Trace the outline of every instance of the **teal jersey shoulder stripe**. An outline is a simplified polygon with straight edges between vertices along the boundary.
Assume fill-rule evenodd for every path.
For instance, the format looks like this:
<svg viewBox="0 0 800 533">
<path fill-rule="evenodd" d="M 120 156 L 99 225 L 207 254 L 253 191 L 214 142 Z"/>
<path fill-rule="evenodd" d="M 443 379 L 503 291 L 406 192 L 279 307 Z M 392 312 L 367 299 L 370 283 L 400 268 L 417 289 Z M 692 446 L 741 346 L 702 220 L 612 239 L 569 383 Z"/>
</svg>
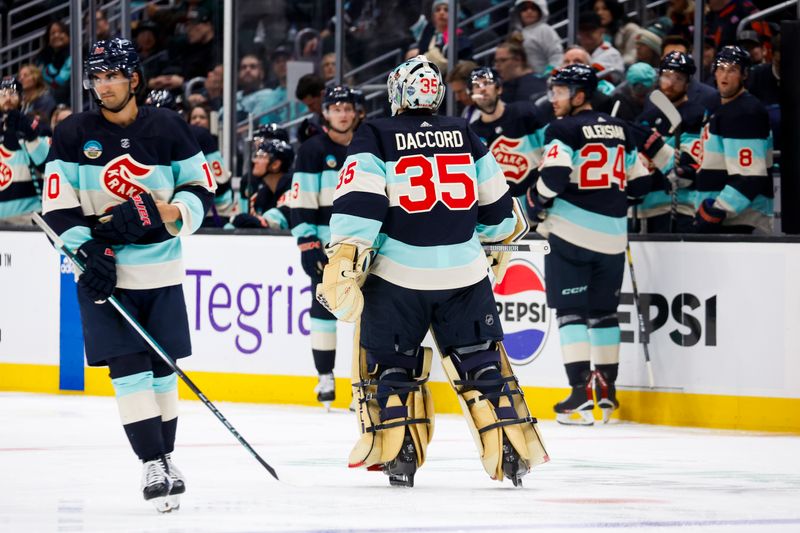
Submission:
<svg viewBox="0 0 800 533">
<path fill-rule="evenodd" d="M 570 203 L 560 198 L 556 197 L 553 207 L 549 210 L 549 214 L 561 217 L 577 225 L 590 230 L 617 236 L 627 233 L 627 223 L 625 217 L 612 217 L 585 210 Z"/>
<path fill-rule="evenodd" d="M 293 175 L 293 183 L 299 184 L 299 190 L 304 193 L 317 193 L 320 191 L 321 183 L 321 175 L 318 173 L 296 172 Z"/>
</svg>

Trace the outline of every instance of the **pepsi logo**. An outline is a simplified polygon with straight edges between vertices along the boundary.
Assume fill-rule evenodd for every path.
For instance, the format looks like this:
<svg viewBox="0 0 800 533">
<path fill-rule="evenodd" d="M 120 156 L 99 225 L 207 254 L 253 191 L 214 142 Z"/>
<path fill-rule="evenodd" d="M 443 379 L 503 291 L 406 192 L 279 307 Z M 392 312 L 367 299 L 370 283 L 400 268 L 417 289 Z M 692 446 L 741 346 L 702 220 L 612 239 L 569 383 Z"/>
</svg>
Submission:
<svg viewBox="0 0 800 533">
<path fill-rule="evenodd" d="M 544 276 L 531 262 L 518 258 L 511 260 L 502 282 L 493 286 L 498 312 L 502 322 L 505 335 L 503 343 L 512 364 L 523 365 L 532 362 L 542 352 L 547 339 L 550 326 L 550 311 L 547 307 L 545 289 Z"/>
</svg>

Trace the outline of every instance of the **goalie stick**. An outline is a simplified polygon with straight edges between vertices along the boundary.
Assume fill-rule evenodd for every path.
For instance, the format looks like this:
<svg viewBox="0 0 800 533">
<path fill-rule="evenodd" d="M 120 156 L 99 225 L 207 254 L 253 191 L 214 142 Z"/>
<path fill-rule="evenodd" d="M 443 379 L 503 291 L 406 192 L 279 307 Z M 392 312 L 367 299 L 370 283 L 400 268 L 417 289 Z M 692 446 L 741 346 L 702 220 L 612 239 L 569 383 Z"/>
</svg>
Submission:
<svg viewBox="0 0 800 533">
<path fill-rule="evenodd" d="M 108 302 L 112 305 L 161 359 L 174 371 L 189 388 L 245 448 L 275 479 L 279 479 L 276 472 L 252 447 L 193 382 L 176 364 L 175 362 L 113 295 L 108 298 Z M 38 213 L 32 213 L 32 221 L 43 230 L 46 235 L 53 243 L 73 264 L 76 270 L 80 273 L 84 271 L 84 266 L 80 259 L 69 249 L 63 241 Z"/>
</svg>

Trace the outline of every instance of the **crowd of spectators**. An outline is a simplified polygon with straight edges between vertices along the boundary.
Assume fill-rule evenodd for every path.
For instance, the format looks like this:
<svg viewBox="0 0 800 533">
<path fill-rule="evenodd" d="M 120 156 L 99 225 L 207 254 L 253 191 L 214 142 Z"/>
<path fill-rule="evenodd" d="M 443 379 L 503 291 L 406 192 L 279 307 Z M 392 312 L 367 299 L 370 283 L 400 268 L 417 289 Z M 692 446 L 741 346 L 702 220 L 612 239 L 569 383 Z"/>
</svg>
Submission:
<svg viewBox="0 0 800 533">
<path fill-rule="evenodd" d="M 753 66 L 747 79 L 748 89 L 768 107 L 777 148 L 779 148 L 779 91 L 780 37 L 776 25 L 758 20 L 737 33 L 738 22 L 758 10 L 750 0 L 708 0 L 702 51 L 692 51 L 694 0 L 670 0 L 659 17 L 651 16 L 646 25 L 626 14 L 626 4 L 616 0 L 596 0 L 579 14 L 576 41 L 568 47 L 553 25 L 546 0 L 515 0 L 507 12 L 497 10 L 457 29 L 457 66 L 448 73 L 449 17 L 461 20 L 497 3 L 493 0 L 463 0 L 458 13 L 450 14 L 447 0 L 378 0 L 346 4 L 344 72 L 398 46 L 405 58 L 421 54 L 439 66 L 456 101 L 457 113 L 473 121 L 480 116 L 468 93 L 469 74 L 477 67 L 489 63 L 503 80 L 502 101 L 532 103 L 546 121 L 553 118 L 546 96 L 547 80 L 555 69 L 573 63 L 591 64 L 601 80 L 598 93 L 592 98 L 595 108 L 608 112 L 618 102 L 618 116 L 633 121 L 648 105 L 648 94 L 657 87 L 658 68 L 662 58 L 675 49 L 695 56 L 702 80 L 691 80 L 688 93 L 712 113 L 720 103 L 710 66 L 715 53 L 723 46 L 737 43 L 749 51 Z M 301 143 L 326 128 L 320 104 L 325 87 L 333 83 L 336 71 L 333 37 L 335 28 L 333 2 L 266 2 L 260 7 L 248 3 L 239 16 L 239 50 L 235 121 L 241 124 L 253 117 L 253 127 L 293 121 L 292 140 Z M 216 132 L 219 118 L 224 114 L 222 91 L 223 84 L 221 3 L 208 0 L 185 0 L 168 7 L 149 2 L 132 23 L 132 37 L 141 57 L 148 89 L 166 89 L 182 100 L 187 120 Z M 48 23 L 41 49 L 32 62 L 22 65 L 17 74 L 23 88 L 22 111 L 53 126 L 69 112 L 71 67 L 69 30 L 62 20 Z M 103 2 L 94 17 L 98 38 L 112 36 Z M 309 61 L 313 72 L 290 81 L 288 65 L 291 60 Z M 476 55 L 476 48 L 487 40 L 487 35 L 502 38 L 491 50 Z M 357 76 L 346 75 L 343 81 L 353 85 L 376 72 L 367 68 Z M 506 26 L 493 24 L 508 14 Z M 304 39 L 295 39 L 303 29 Z"/>
</svg>

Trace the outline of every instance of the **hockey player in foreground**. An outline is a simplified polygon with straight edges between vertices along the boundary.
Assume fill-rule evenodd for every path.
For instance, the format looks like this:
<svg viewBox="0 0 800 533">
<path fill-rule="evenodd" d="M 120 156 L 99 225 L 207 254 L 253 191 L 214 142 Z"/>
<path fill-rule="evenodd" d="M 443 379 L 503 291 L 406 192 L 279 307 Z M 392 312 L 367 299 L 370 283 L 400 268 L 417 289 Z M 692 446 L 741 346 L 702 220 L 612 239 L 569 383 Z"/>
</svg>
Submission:
<svg viewBox="0 0 800 533">
<path fill-rule="evenodd" d="M 594 381 L 597 402 L 605 423 L 618 405 L 614 386 L 618 371 L 620 333 L 617 310 L 623 277 L 627 236 L 626 224 L 627 196 L 639 197 L 649 191 L 650 179 L 622 120 L 592 110 L 590 100 L 597 86 L 597 78 L 593 69 L 586 65 L 568 65 L 552 76 L 549 97 L 558 119 L 550 124 L 545 137 L 544 158 L 538 183 L 528 191 L 527 207 L 530 220 L 541 220 L 536 230 L 548 239 L 552 251 L 545 258 L 547 305 L 556 309 L 564 363 L 572 391 L 569 397 L 554 407 L 559 423 L 590 425 L 594 423 L 592 387 Z"/>
<path fill-rule="evenodd" d="M 136 104 L 146 86 L 138 56 L 130 40 L 116 39 L 94 43 L 84 65 L 84 87 L 91 92 L 100 109 L 70 116 L 56 128 L 45 171 L 43 210 L 45 221 L 84 263 L 85 269 L 78 281 L 78 296 L 88 365 L 108 366 L 124 430 L 133 449 L 143 464 L 142 493 L 161 513 L 179 508 L 179 497 L 185 490 L 185 480 L 172 461 L 177 422 L 178 396 L 176 375 L 163 360 L 149 350 L 143 339 L 106 300 L 113 294 L 174 360 L 191 355 L 189 329 L 182 287 L 184 275 L 179 237 L 196 232 L 213 200 L 215 185 L 210 169 L 186 122 L 175 112 Z"/>
<path fill-rule="evenodd" d="M 429 328 L 439 348 L 445 373 L 459 398 L 486 472 L 496 481 L 508 476 L 516 486 L 531 468 L 549 459 L 502 345 L 503 333 L 488 274 L 482 243 L 507 243 L 527 233 L 526 217 L 510 195 L 501 168 L 464 119 L 434 115 L 445 93 L 438 68 L 420 55 L 393 69 L 387 83 L 393 117 L 361 124 L 350 147 L 334 193 L 329 259 L 316 297 L 340 319 L 361 324 L 354 343 L 353 382 L 359 402 L 358 415 L 362 435 L 349 456 L 349 466 L 385 471 L 392 485 L 413 486 L 415 472 L 424 462 L 434 426 L 433 406 L 427 382 L 433 350 L 420 346 Z"/>
<path fill-rule="evenodd" d="M 292 235 L 297 239 L 303 270 L 311 278 L 312 296 L 310 315 L 311 344 L 314 363 L 320 379 L 315 389 L 317 400 L 328 408 L 335 399 L 335 382 L 333 373 L 336 351 L 336 317 L 326 310 L 313 296 L 313 290 L 322 280 L 323 267 L 328 261 L 324 248 L 330 239 L 329 223 L 334 190 L 337 183 L 337 175 L 343 164 L 357 123 L 355 95 L 349 86 L 328 87 L 323 102 L 323 115 L 328 126 L 324 134 L 314 135 L 301 145 L 297 153 L 290 197 L 290 223 Z"/>
</svg>

